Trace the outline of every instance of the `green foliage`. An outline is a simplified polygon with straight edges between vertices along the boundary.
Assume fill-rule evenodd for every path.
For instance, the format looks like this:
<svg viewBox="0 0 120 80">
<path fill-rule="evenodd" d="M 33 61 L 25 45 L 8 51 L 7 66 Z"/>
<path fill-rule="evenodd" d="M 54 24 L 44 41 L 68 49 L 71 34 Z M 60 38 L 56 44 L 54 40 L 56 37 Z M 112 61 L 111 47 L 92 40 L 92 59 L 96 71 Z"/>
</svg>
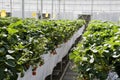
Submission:
<svg viewBox="0 0 120 80">
<path fill-rule="evenodd" d="M 57 20 L 59 21 L 42 21 L 34 19 L 24 19 L 24 20 L 17 18 L 0 18 L 0 71 L 1 75 L 0 76 L 0 80 L 17 80 L 18 74 L 16 73 L 21 73 L 21 76 L 24 76 L 23 72 L 27 70 L 29 67 L 29 65 L 33 66 L 33 68 L 39 64 L 44 63 L 42 58 L 41 55 L 46 53 L 51 50 L 53 50 L 57 47 L 54 46 L 56 46 L 64 42 L 64 41 L 69 39 L 74 33 L 76 31 L 84 24 L 84 22 L 83 20 L 69 21 Z"/>
<path fill-rule="evenodd" d="M 108 75 L 109 70 L 111 70 L 115 68 L 115 66 L 114 66 L 116 62 L 120 62 L 120 26 L 117 25 L 113 23 L 109 22 L 95 21 L 91 21 L 88 27 L 87 26 L 87 31 L 83 34 L 83 38 L 82 40 L 73 51 L 70 55 L 70 58 L 75 62 L 76 68 L 79 74 L 80 74 L 79 78 L 83 79 L 83 78 L 88 80 L 92 80 L 96 77 L 100 79 L 101 80 L 105 80 L 107 77 L 107 73 Z"/>
</svg>

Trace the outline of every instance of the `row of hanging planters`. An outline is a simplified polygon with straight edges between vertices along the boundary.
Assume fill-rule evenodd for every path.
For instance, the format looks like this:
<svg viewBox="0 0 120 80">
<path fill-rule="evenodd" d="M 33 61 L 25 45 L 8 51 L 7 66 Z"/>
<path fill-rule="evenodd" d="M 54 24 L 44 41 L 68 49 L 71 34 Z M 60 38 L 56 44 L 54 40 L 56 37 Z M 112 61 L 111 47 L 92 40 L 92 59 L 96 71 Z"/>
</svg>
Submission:
<svg viewBox="0 0 120 80">
<path fill-rule="evenodd" d="M 74 61 L 75 65 L 74 68 L 79 74 L 78 79 L 81 80 L 94 80 L 96 78 L 102 80 L 106 80 L 108 75 L 109 71 L 116 71 L 120 78 L 120 26 L 114 23 L 106 21 L 107 22 L 103 22 L 98 20 L 94 20 L 93 22 L 92 20 L 86 30 L 86 31 L 83 35 L 82 41 L 78 43 L 79 44 L 75 47 L 70 55 L 70 58 Z"/>
<path fill-rule="evenodd" d="M 48 51 L 53 52 L 52 54 L 53 54 L 56 47 L 62 43 L 63 43 L 70 39 L 70 38 L 74 33 L 76 31 L 85 24 L 85 21 L 83 20 L 76 20 L 72 21 L 68 20 L 43 20 L 29 19 L 25 19 L 23 20 L 19 18 L 0 18 L 0 80 L 17 80 L 18 74 L 19 73 L 21 73 L 21 77 L 24 76 L 24 71 L 25 71 L 29 68 L 30 64 L 33 68 L 34 71 L 39 63 L 40 67 L 43 63 L 44 65 L 44 61 L 41 56 L 42 55 L 48 53 Z"/>
</svg>

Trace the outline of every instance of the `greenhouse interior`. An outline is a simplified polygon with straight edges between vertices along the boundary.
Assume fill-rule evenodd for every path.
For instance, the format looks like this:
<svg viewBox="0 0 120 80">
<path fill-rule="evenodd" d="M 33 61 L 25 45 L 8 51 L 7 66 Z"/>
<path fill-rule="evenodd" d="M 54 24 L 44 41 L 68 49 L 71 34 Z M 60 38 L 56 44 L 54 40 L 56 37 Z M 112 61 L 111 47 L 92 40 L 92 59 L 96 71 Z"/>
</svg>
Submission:
<svg viewBox="0 0 120 80">
<path fill-rule="evenodd" d="M 0 80 L 120 80 L 120 0 L 0 0 Z"/>
</svg>

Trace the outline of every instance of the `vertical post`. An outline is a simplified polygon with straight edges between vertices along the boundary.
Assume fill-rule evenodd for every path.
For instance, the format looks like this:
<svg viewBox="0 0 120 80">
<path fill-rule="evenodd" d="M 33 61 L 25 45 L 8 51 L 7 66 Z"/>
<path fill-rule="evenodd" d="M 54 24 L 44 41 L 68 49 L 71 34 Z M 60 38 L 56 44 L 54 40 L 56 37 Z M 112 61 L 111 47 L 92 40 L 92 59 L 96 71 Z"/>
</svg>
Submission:
<svg viewBox="0 0 120 80">
<path fill-rule="evenodd" d="M 112 0 L 110 0 L 109 9 L 109 14 L 111 11 L 113 15 L 112 8 L 111 10 L 112 6 L 111 8 L 112 4 Z M 110 16 L 110 20 L 112 21 L 112 17 L 114 16 Z M 119 19 L 118 18 L 118 20 L 119 20 Z"/>
<path fill-rule="evenodd" d="M 54 3 L 53 2 L 55 1 L 52 0 L 52 7 L 51 18 L 53 18 L 53 7 Z"/>
<path fill-rule="evenodd" d="M 38 2 L 38 0 L 37 1 L 37 7 L 36 5 L 37 9 L 36 14 L 37 14 L 37 18 L 38 20 L 39 13 Z"/>
<path fill-rule="evenodd" d="M 60 8 L 61 10 L 60 6 L 60 2 L 62 1 L 59 0 L 59 10 L 58 15 L 58 19 L 60 19 Z"/>
<path fill-rule="evenodd" d="M 39 9 L 38 6 L 38 0 L 37 1 L 37 13 Z"/>
<path fill-rule="evenodd" d="M 10 6 L 11 18 L 12 16 L 12 0 L 10 0 Z"/>
<path fill-rule="evenodd" d="M 65 18 L 65 0 L 64 1 L 64 6 L 63 10 L 64 14 L 64 20 Z"/>
<path fill-rule="evenodd" d="M 63 64 L 63 58 L 62 61 L 60 63 L 60 70 L 62 73 L 63 66 L 62 62 Z"/>
<path fill-rule="evenodd" d="M 2 1 L 2 10 L 3 8 L 3 3 L 4 5 L 3 0 Z"/>
<path fill-rule="evenodd" d="M 41 20 L 43 17 L 42 15 L 43 11 L 43 0 L 41 0 Z"/>
<path fill-rule="evenodd" d="M 30 0 L 29 1 L 29 10 L 28 8 L 29 12 L 29 17 L 31 17 L 31 13 L 30 6 Z"/>
<path fill-rule="evenodd" d="M 24 0 L 22 0 L 22 17 L 24 20 Z"/>
<path fill-rule="evenodd" d="M 91 20 L 93 17 L 93 0 L 91 0 Z"/>
</svg>

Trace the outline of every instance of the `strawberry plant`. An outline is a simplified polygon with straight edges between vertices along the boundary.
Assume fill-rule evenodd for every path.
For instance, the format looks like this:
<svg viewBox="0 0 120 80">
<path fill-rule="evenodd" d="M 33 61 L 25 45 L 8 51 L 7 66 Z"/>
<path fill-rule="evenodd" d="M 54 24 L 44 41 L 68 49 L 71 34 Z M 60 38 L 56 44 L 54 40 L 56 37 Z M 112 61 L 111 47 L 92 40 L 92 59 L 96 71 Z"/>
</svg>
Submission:
<svg viewBox="0 0 120 80">
<path fill-rule="evenodd" d="M 110 70 L 114 70 L 116 69 L 120 70 L 119 69 L 115 67 L 120 64 L 115 64 L 119 62 L 120 62 L 120 26 L 117 25 L 111 22 L 93 21 L 92 21 L 87 28 L 87 31 L 83 34 L 83 38 L 82 40 L 73 51 L 70 55 L 70 58 L 75 62 L 76 68 L 79 74 L 79 79 L 83 80 L 84 79 L 89 80 L 93 80 L 95 78 L 99 78 L 101 80 L 105 80 L 107 77 Z"/>
<path fill-rule="evenodd" d="M 75 21 L 71 21 L 67 20 L 67 21 L 60 20 L 54 21 L 46 20 L 42 20 L 30 19 L 30 18 L 22 20 L 23 19 L 17 18 L 0 18 L 0 71 L 1 75 L 0 76 L 0 80 L 17 80 L 18 74 L 19 73 L 21 73 L 21 77 L 25 76 L 24 75 L 24 71 L 28 70 L 30 65 L 33 67 L 33 72 L 30 74 L 36 75 L 36 73 L 37 63 L 40 66 L 44 64 L 44 61 L 40 55 L 48 53 L 48 51 L 53 51 L 55 56 L 55 54 L 57 54 L 55 50 L 56 46 L 64 42 L 64 40 L 69 40 L 69 39 L 74 33 L 76 31 L 84 24 L 84 22 L 83 20 Z"/>
</svg>

